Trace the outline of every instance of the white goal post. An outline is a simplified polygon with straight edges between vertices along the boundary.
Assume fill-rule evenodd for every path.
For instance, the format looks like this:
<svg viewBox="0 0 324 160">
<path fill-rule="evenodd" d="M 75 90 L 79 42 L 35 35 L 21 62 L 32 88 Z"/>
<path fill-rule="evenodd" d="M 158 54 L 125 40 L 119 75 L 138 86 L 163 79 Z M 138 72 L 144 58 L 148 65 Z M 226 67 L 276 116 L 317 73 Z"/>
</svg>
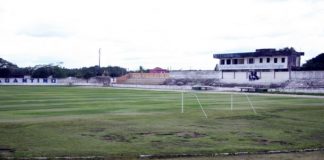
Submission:
<svg viewBox="0 0 324 160">
<path fill-rule="evenodd" d="M 198 97 L 195 93 L 194 93 L 186 92 L 186 93 L 190 93 L 188 94 L 191 95 L 195 97 L 203 113 L 207 120 L 208 117 Z M 246 93 L 245 93 L 241 95 L 245 96 L 249 104 L 249 105 L 255 114 L 257 114 L 256 109 L 255 109 L 253 104 L 249 97 Z M 185 93 L 184 91 L 181 91 L 181 113 L 184 113 L 184 93 Z M 233 93 L 231 93 L 230 96 L 230 110 L 233 111 L 233 107 L 234 99 Z"/>
<path fill-rule="evenodd" d="M 190 95 L 193 95 L 196 99 L 203 113 L 207 120 L 208 117 L 199 99 L 197 95 L 193 93 L 190 93 Z M 184 91 L 182 91 L 181 94 L 181 113 L 184 113 Z"/>
</svg>

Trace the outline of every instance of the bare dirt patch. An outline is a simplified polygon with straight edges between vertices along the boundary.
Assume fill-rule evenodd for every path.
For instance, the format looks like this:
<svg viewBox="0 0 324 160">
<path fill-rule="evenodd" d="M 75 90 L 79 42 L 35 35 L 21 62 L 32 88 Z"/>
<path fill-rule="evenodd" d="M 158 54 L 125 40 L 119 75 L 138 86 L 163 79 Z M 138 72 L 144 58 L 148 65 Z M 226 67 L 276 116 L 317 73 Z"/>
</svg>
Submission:
<svg viewBox="0 0 324 160">
<path fill-rule="evenodd" d="M 96 136 L 93 134 L 88 134 L 82 133 L 81 136 L 85 136 L 94 137 Z"/>
<path fill-rule="evenodd" d="M 254 141 L 261 145 L 269 145 L 273 144 L 286 145 L 293 145 L 293 143 L 288 142 L 280 140 L 275 141 L 271 141 L 266 139 L 253 139 L 253 141 Z"/>
<path fill-rule="evenodd" d="M 101 138 L 103 138 L 103 140 L 110 142 L 129 142 L 131 141 L 124 136 L 122 135 L 105 135 Z"/>
<path fill-rule="evenodd" d="M 278 140 L 280 141 L 271 141 L 270 143 L 274 144 L 287 145 L 292 145 L 294 144 L 289 142 Z"/>
<path fill-rule="evenodd" d="M 261 154 L 241 155 L 231 155 L 227 156 L 221 155 L 223 156 L 210 157 L 206 156 L 192 157 L 181 157 L 167 158 L 163 160 L 324 160 L 324 151 L 316 151 L 314 152 L 307 152 L 295 153 L 297 152 L 292 153 L 288 153 L 270 154 Z M 160 158 L 153 158 L 153 160 L 158 160 L 162 158 Z"/>
<path fill-rule="evenodd" d="M 91 132 L 101 132 L 105 131 L 105 128 L 94 128 L 89 130 Z"/>
<path fill-rule="evenodd" d="M 138 135 L 143 136 L 175 136 L 185 138 L 198 138 L 207 136 L 208 135 L 196 132 L 185 131 L 183 132 L 174 132 L 162 133 L 148 132 L 138 133 Z"/>
<path fill-rule="evenodd" d="M 152 136 L 156 135 L 156 133 L 150 132 L 144 132 L 140 133 L 137 133 L 138 135 L 143 136 Z"/>
<path fill-rule="evenodd" d="M 168 133 L 156 133 L 157 136 L 171 136 L 176 134 L 177 133 L 170 132 Z"/>
<path fill-rule="evenodd" d="M 315 133 L 311 134 L 310 138 L 319 142 L 323 142 L 324 140 L 324 132 L 317 132 L 319 133 Z"/>
<path fill-rule="evenodd" d="M 188 138 L 194 138 L 205 137 L 206 135 L 207 134 L 203 134 L 196 132 L 179 132 L 175 134 L 179 137 Z"/>
</svg>

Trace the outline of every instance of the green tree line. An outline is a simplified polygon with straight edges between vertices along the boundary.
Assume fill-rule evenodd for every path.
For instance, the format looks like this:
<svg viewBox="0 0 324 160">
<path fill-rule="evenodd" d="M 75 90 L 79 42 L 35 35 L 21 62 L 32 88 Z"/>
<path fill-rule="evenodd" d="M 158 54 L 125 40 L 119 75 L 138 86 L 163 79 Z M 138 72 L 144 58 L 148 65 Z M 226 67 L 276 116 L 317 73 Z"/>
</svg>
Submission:
<svg viewBox="0 0 324 160">
<path fill-rule="evenodd" d="M 304 64 L 303 65 L 301 69 L 304 70 L 324 70 L 324 53 L 322 53 L 317 56 L 309 60 Z"/>
<path fill-rule="evenodd" d="M 0 77 L 3 78 L 8 78 L 13 77 L 18 78 L 22 77 L 26 75 L 29 75 L 34 78 L 46 78 L 50 76 L 52 76 L 55 78 L 60 78 L 73 77 L 89 79 L 91 77 L 104 75 L 105 76 L 118 77 L 126 74 L 127 70 L 124 68 L 116 66 L 101 67 L 95 66 L 78 68 L 70 69 L 57 66 L 48 66 L 40 67 L 36 69 L 32 67 L 30 67 L 20 68 L 15 65 L 11 64 L 7 64 L 7 65 L 0 68 Z"/>
</svg>

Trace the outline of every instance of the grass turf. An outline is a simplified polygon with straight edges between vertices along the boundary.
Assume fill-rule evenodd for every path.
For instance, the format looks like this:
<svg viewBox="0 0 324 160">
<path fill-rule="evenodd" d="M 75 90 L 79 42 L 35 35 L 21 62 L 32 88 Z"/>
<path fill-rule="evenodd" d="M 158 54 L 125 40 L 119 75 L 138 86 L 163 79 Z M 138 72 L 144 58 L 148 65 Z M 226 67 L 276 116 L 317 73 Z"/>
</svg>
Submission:
<svg viewBox="0 0 324 160">
<path fill-rule="evenodd" d="M 324 99 L 319 99 L 249 95 L 257 113 L 254 113 L 244 95 L 233 95 L 233 110 L 230 109 L 230 94 L 216 94 L 196 93 L 209 118 L 205 118 L 195 97 L 190 93 L 184 93 L 184 113 L 180 113 L 181 109 L 181 96 L 180 92 L 95 88 L 57 87 L 0 86 L 0 156 L 28 157 L 81 156 L 94 156 L 136 158 L 141 154 L 208 154 L 220 152 L 232 152 L 278 150 L 294 150 L 298 149 L 324 147 Z"/>
</svg>

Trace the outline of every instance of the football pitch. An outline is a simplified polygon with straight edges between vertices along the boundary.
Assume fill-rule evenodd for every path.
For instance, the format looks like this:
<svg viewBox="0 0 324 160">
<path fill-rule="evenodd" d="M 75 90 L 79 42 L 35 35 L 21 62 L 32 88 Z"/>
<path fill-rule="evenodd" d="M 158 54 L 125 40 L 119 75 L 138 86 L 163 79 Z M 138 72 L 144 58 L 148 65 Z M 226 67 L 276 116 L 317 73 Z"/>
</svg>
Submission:
<svg viewBox="0 0 324 160">
<path fill-rule="evenodd" d="M 184 92 L 182 102 L 182 92 L 176 91 L 133 90 L 129 89 L 99 88 L 62 87 L 0 86 L 0 157 L 59 157 L 100 156 L 110 158 L 116 157 L 129 159 L 138 157 L 142 155 L 162 155 L 195 154 L 211 155 L 216 153 L 253 152 L 276 150 L 297 150 L 309 148 L 324 148 L 324 98 L 315 98 L 242 94 L 191 92 Z"/>
</svg>

